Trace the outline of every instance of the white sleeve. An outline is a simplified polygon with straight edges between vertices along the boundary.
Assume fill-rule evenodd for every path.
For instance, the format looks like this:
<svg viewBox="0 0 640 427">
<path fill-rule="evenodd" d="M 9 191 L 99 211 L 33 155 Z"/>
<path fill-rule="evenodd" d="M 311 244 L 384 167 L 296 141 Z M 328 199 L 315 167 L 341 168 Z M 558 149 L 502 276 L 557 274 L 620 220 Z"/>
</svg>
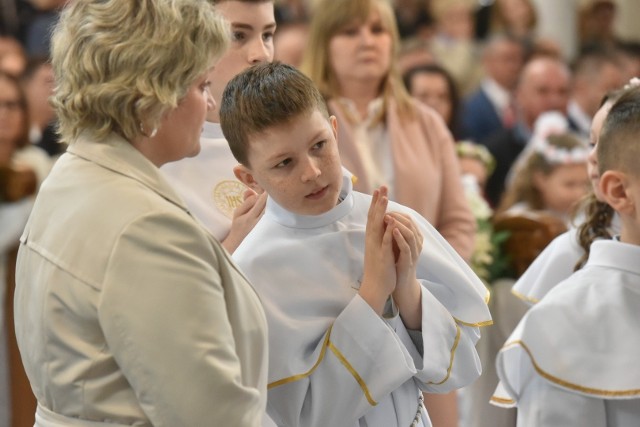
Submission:
<svg viewBox="0 0 640 427">
<path fill-rule="evenodd" d="M 422 340 L 425 357 L 417 352 L 410 338 L 403 340 L 414 360 L 417 370 L 416 378 L 418 386 L 425 391 L 436 393 L 446 393 L 469 384 L 478 378 L 481 373 L 481 364 L 475 346 L 480 336 L 479 328 L 458 324 L 448 311 L 424 286 L 422 292 Z M 404 330 L 404 326 L 400 321 L 396 331 L 400 337 L 409 336 Z"/>
<path fill-rule="evenodd" d="M 517 404 L 517 427 L 555 427 L 559 426 L 566 427 L 602 427 L 607 425 L 607 420 L 604 401 L 600 399 L 588 397 L 577 393 L 571 392 L 555 386 L 536 374 L 523 390 Z"/>
<path fill-rule="evenodd" d="M 394 331 L 360 296 L 356 295 L 336 319 L 332 326 L 319 341 L 313 354 L 317 359 L 311 373 L 302 378 L 296 378 L 281 384 L 270 384 L 268 400 L 268 412 L 279 426 L 294 426 L 317 427 L 352 425 L 383 398 L 414 376 L 417 372 L 412 358 Z"/>
</svg>

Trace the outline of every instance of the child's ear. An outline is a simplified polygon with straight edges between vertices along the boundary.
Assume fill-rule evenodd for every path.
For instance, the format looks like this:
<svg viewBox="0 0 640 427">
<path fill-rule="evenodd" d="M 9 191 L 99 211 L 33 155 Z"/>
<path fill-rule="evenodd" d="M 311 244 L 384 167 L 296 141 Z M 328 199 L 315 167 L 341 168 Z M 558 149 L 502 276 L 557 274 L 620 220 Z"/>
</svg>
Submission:
<svg viewBox="0 0 640 427">
<path fill-rule="evenodd" d="M 608 204 L 616 211 L 622 214 L 633 214 L 634 204 L 632 199 L 627 192 L 627 175 L 620 171 L 614 171 L 610 170 L 605 172 L 600 178 L 599 187 L 605 201 Z"/>
<path fill-rule="evenodd" d="M 532 179 L 534 187 L 540 191 L 546 187 L 547 183 L 547 175 L 540 171 L 535 171 L 532 175 Z"/>
<path fill-rule="evenodd" d="M 332 115 L 329 117 L 329 121 L 331 125 L 334 137 L 337 141 L 337 118 L 333 115 Z"/>
<path fill-rule="evenodd" d="M 237 179 L 253 190 L 257 193 L 262 193 L 263 191 L 262 187 L 255 181 L 253 174 L 251 170 L 245 166 L 240 164 L 233 168 L 233 172 Z"/>
</svg>

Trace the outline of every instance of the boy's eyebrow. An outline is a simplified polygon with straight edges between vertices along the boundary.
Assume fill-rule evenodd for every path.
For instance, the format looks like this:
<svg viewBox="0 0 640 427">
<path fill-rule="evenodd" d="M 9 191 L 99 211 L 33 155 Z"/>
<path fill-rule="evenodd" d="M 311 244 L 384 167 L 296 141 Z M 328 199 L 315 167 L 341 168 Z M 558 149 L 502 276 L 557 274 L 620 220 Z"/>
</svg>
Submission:
<svg viewBox="0 0 640 427">
<path fill-rule="evenodd" d="M 283 151 L 275 154 L 267 158 L 267 161 L 270 162 L 284 158 L 290 155 L 290 151 Z M 309 139 L 310 143 L 311 143 L 315 144 L 318 138 L 319 138 L 324 135 L 327 130 L 325 129 L 321 129 L 323 130 L 320 130 Z"/>
</svg>

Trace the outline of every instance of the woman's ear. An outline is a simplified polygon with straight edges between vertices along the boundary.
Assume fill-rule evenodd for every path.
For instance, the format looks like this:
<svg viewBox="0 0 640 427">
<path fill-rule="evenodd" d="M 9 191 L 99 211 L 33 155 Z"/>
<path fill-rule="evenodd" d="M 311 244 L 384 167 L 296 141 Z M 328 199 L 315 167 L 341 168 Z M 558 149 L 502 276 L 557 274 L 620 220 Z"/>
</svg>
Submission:
<svg viewBox="0 0 640 427">
<path fill-rule="evenodd" d="M 627 185 L 628 177 L 624 172 L 609 170 L 600 176 L 599 188 L 600 190 L 605 202 L 611 206 L 616 211 L 623 214 L 633 214 L 634 204 L 627 191 Z"/>
<path fill-rule="evenodd" d="M 233 168 L 233 172 L 237 179 L 253 190 L 257 193 L 261 193 L 264 191 L 254 178 L 252 171 L 244 165 L 240 164 Z"/>
</svg>

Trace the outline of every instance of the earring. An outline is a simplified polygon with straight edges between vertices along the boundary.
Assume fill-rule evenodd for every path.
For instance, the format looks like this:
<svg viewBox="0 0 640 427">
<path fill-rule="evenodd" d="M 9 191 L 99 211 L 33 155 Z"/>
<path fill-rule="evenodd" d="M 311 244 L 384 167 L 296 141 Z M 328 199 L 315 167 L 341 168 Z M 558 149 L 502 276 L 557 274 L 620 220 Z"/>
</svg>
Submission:
<svg viewBox="0 0 640 427">
<path fill-rule="evenodd" d="M 139 125 L 141 133 L 145 136 L 149 138 L 151 138 L 155 137 L 158 131 L 158 129 L 154 127 L 149 135 L 145 132 L 143 123 L 141 121 Z"/>
</svg>

